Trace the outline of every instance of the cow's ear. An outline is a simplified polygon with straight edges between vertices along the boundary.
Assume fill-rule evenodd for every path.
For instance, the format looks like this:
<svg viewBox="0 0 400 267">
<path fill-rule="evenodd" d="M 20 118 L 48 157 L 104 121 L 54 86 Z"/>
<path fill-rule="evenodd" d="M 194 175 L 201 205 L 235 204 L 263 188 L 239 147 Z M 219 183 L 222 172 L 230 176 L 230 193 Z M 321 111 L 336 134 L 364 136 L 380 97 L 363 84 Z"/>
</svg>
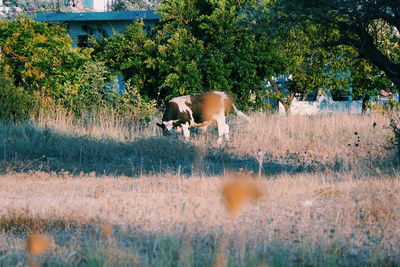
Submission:
<svg viewBox="0 0 400 267">
<path fill-rule="evenodd" d="M 162 123 L 156 123 L 156 125 L 163 129 L 165 128 L 165 125 Z"/>
</svg>

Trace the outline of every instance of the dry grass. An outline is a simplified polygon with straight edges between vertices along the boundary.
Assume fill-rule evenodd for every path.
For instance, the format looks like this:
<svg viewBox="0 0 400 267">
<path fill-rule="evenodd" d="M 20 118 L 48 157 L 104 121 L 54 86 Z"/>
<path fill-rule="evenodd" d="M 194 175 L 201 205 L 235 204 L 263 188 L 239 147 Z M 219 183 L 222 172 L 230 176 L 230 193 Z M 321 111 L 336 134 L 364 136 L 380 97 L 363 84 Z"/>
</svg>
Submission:
<svg viewBox="0 0 400 267">
<path fill-rule="evenodd" d="M 399 265 L 400 219 L 400 179 L 395 150 L 389 149 L 392 136 L 387 117 L 377 114 L 362 116 L 288 117 L 254 114 L 252 126 L 232 121 L 232 142 L 222 147 L 216 146 L 216 138 L 212 131 L 206 136 L 195 135 L 190 144 L 174 138 L 161 138 L 153 122 L 142 124 L 113 115 L 96 116 L 90 115 L 78 121 L 60 112 L 52 117 L 41 117 L 32 123 L 17 126 L 4 125 L 0 129 L 0 171 L 0 266 L 44 264 L 50 266 L 130 266 L 134 265 L 151 266 L 298 266 Z M 41 236 L 46 244 L 54 237 L 54 246 L 45 253 L 35 253 L 35 263 L 26 258 L 27 244 L 33 244 L 31 232 Z M 47 246 L 40 246 L 40 252 L 47 250 Z"/>
<path fill-rule="evenodd" d="M 176 262 L 191 259 L 198 245 L 205 256 L 213 258 L 222 237 L 228 245 L 228 260 L 245 265 L 251 255 L 259 263 L 269 263 L 275 259 L 269 252 L 286 251 L 288 264 L 300 260 L 318 264 L 327 252 L 337 264 L 340 260 L 347 264 L 376 263 L 384 259 L 396 262 L 397 256 L 400 252 L 398 244 L 400 233 L 398 226 L 400 222 L 400 189 L 399 176 L 388 179 L 367 178 L 355 181 L 349 174 L 339 180 L 328 174 L 284 175 L 258 180 L 259 189 L 265 194 L 254 203 L 247 203 L 233 221 L 226 211 L 222 190 L 225 184 L 223 177 L 200 178 L 196 177 L 186 178 L 157 176 L 136 179 L 107 177 L 98 178 L 66 176 L 49 176 L 43 173 L 3 175 L 1 179 L 1 226 L 8 231 L 2 233 L 2 240 L 13 240 L 0 245 L 12 255 L 18 255 L 24 248 L 21 243 L 34 224 L 56 236 L 59 250 L 48 252 L 48 261 L 70 263 L 61 257 L 72 250 L 79 251 L 88 244 L 93 249 L 125 251 L 126 256 L 152 265 L 173 256 L 163 254 L 174 248 L 179 255 L 185 249 L 189 250 L 189 259 L 168 259 Z M 157 246 L 159 241 L 159 255 L 154 259 L 148 246 Z M 339 246 L 340 251 L 330 251 L 332 245 Z M 98 188 L 102 188 L 102 194 L 96 195 Z M 65 223 L 54 223 L 61 220 Z"/>
<path fill-rule="evenodd" d="M 331 161 L 338 157 L 341 157 L 347 160 L 354 160 L 379 156 L 385 153 L 388 137 L 392 135 L 388 127 L 389 123 L 389 117 L 381 114 L 359 115 L 337 115 L 315 116 L 289 116 L 269 115 L 261 113 L 255 115 L 253 123 L 243 127 L 235 127 L 235 136 L 240 137 L 234 139 L 231 145 L 235 153 L 253 155 L 260 150 L 266 152 L 273 158 L 286 156 L 290 154 L 298 155 L 300 158 L 325 162 Z M 245 134 L 241 133 L 244 129 Z"/>
<path fill-rule="evenodd" d="M 187 175 L 220 175 L 227 169 L 238 170 L 242 169 L 266 175 L 285 173 L 296 173 L 331 170 L 338 171 L 353 171 L 358 168 L 362 170 L 353 173 L 375 175 L 382 171 L 393 169 L 393 161 L 387 159 L 392 158 L 395 150 L 389 150 L 389 141 L 394 135 L 389 126 L 389 118 L 379 114 L 372 114 L 367 116 L 349 115 L 342 115 L 319 117 L 299 117 L 273 116 L 260 113 L 253 115 L 253 122 L 249 124 L 231 118 L 232 137 L 230 142 L 222 147 L 217 147 L 215 130 L 211 129 L 207 136 L 195 135 L 189 144 L 180 138 L 162 138 L 155 124 L 156 119 L 147 123 L 131 120 L 112 114 L 89 114 L 78 120 L 61 113 L 56 113 L 51 117 L 41 117 L 36 121 L 18 126 L 4 125 L 0 129 L 0 172 L 37 170 L 61 172 L 67 171 L 76 175 L 94 172 L 98 175 L 133 176 L 137 177 L 146 174 L 156 175 L 167 172 L 176 172 Z"/>
</svg>

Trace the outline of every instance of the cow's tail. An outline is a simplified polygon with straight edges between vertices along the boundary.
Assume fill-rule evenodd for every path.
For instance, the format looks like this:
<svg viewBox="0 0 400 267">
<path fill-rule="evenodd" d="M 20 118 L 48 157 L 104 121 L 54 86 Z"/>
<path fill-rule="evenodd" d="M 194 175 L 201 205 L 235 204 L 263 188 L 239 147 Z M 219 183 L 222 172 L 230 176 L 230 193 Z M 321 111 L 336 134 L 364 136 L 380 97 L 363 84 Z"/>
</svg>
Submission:
<svg viewBox="0 0 400 267">
<path fill-rule="evenodd" d="M 247 121 L 247 122 L 251 122 L 252 119 L 248 116 L 239 110 L 238 110 L 234 104 L 232 104 L 233 109 L 236 114 L 240 117 Z"/>
</svg>

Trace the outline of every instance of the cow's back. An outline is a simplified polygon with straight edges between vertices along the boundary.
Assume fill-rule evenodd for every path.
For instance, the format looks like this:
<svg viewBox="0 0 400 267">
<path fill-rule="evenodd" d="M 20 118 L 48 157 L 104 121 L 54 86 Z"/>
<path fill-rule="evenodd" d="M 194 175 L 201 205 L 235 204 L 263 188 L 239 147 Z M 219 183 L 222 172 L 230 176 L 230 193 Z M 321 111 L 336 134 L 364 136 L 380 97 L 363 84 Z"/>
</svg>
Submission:
<svg viewBox="0 0 400 267">
<path fill-rule="evenodd" d="M 190 97 L 191 107 L 193 114 L 194 121 L 197 123 L 201 123 L 212 120 L 215 115 L 222 112 L 226 115 L 230 110 L 232 105 L 232 98 L 227 94 L 223 92 L 217 92 L 213 91 L 197 95 L 193 95 Z"/>
</svg>

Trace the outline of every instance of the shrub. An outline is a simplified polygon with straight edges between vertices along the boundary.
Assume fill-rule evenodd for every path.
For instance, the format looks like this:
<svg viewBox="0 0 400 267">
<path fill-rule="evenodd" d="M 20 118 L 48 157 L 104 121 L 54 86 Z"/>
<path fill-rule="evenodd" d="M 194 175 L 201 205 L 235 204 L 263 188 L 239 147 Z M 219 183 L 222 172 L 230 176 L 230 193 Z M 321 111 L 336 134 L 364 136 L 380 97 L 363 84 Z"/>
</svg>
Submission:
<svg viewBox="0 0 400 267">
<path fill-rule="evenodd" d="M 30 8 L 34 9 L 34 12 L 59 12 L 61 7 L 63 6 L 63 1 L 59 0 L 14 0 L 14 4 L 19 7 L 23 9 L 25 11 L 29 10 Z"/>
<path fill-rule="evenodd" d="M 28 119 L 35 108 L 35 104 L 34 98 L 25 91 L 20 87 L 16 87 L 11 79 L 7 77 L 2 73 L 0 76 L 0 120 L 11 120 L 15 121 Z"/>
<path fill-rule="evenodd" d="M 125 81 L 130 80 L 132 85 L 141 93 L 153 97 L 157 97 L 157 89 L 160 84 L 158 76 L 158 63 L 155 59 L 157 51 L 157 47 L 153 40 L 148 38 L 148 34 L 145 32 L 143 23 L 132 23 L 125 28 L 121 33 L 115 32 L 113 36 L 98 40 L 92 40 L 95 51 L 94 53 L 96 60 L 104 61 L 115 73 L 124 77 Z"/>
<path fill-rule="evenodd" d="M 44 23 L 36 22 L 29 18 L 20 17 L 13 20 L 0 20 L 0 45 L 6 50 L 19 55 L 18 58 L 12 57 L 3 57 L 0 63 L 3 69 L 6 74 L 13 77 L 17 86 L 21 86 L 28 90 L 39 92 L 42 96 L 49 96 L 57 99 L 60 94 L 65 88 L 64 84 L 74 79 L 77 71 L 84 63 L 91 60 L 91 49 L 72 48 L 72 40 L 68 35 L 66 29 L 58 26 L 51 27 Z"/>
<path fill-rule="evenodd" d="M 130 115 L 135 118 L 139 118 L 137 117 L 148 119 L 155 115 L 157 111 L 156 104 L 156 100 L 149 100 L 148 98 L 141 95 L 137 86 L 133 85 L 131 80 L 128 80 L 125 84 L 126 88 L 122 94 L 115 95 L 113 102 L 114 106 L 115 106 L 114 110 L 118 112 L 118 113 Z"/>
<path fill-rule="evenodd" d="M 87 61 L 77 70 L 74 80 L 64 82 L 64 90 L 61 90 L 59 95 L 57 103 L 62 105 L 69 111 L 79 115 L 83 111 L 109 105 L 109 102 L 113 100 L 113 98 L 116 92 L 111 85 L 112 77 L 104 63 L 105 62 Z"/>
</svg>

